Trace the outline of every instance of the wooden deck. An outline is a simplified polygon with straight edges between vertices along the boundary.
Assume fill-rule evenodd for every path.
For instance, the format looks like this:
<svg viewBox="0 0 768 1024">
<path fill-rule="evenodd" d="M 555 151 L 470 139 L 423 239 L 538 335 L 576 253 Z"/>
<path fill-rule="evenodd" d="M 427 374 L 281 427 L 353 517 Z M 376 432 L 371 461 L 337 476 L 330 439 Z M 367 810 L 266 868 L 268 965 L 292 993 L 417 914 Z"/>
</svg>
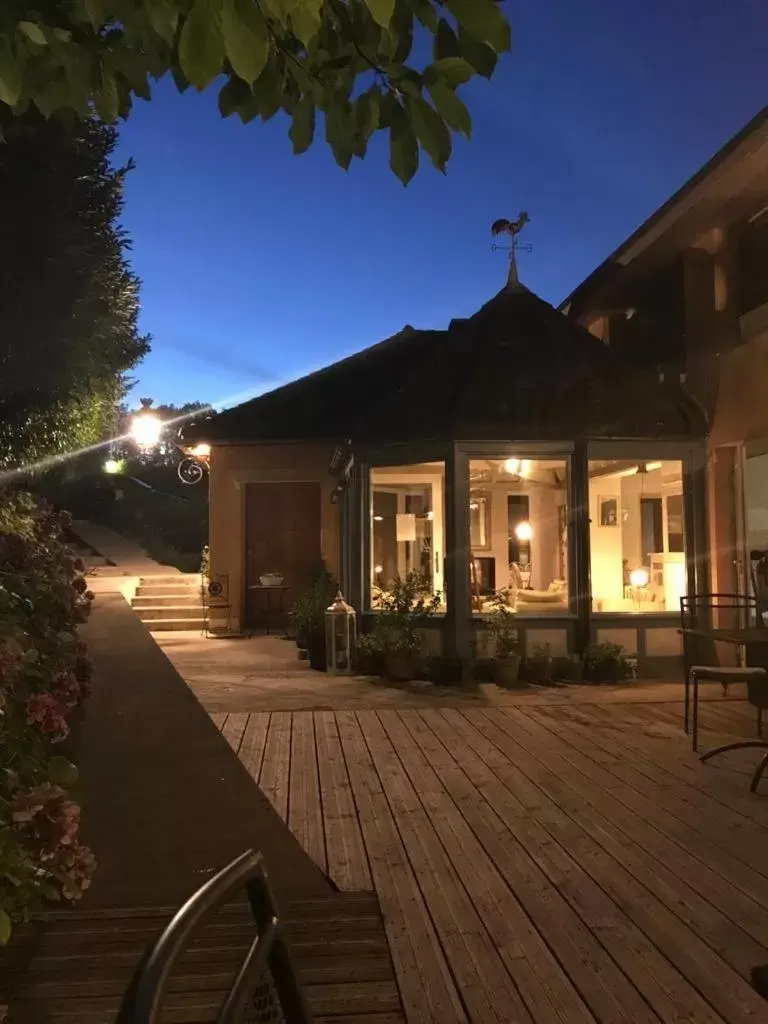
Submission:
<svg viewBox="0 0 768 1024">
<path fill-rule="evenodd" d="M 749 969 L 768 960 L 768 781 L 762 795 L 750 795 L 747 781 L 760 752 L 743 752 L 701 766 L 682 733 L 681 704 L 571 703 L 471 710 L 455 709 L 219 714 L 213 719 L 306 850 L 343 890 L 377 890 L 406 1015 L 410 1024 L 513 1021 L 523 1024 L 671 1024 L 738 1024 L 768 1020 L 768 1004 L 749 987 Z M 702 744 L 713 745 L 725 736 L 753 735 L 753 717 L 744 700 L 708 701 L 702 708 Z"/>
</svg>

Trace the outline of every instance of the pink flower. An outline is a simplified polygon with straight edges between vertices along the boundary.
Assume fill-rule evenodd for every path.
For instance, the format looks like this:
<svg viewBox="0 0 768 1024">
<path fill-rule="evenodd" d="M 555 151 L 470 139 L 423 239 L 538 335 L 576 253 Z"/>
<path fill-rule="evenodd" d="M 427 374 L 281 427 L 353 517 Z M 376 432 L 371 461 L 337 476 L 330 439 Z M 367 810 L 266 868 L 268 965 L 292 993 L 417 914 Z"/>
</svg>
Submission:
<svg viewBox="0 0 768 1024">
<path fill-rule="evenodd" d="M 60 672 L 55 674 L 52 680 L 51 694 L 67 709 L 71 709 L 77 706 L 81 698 L 81 691 L 80 686 L 76 677 L 72 672 Z"/>
<path fill-rule="evenodd" d="M 73 587 L 78 593 L 83 594 L 87 589 L 87 582 L 83 576 L 77 576 L 73 581 Z"/>
<path fill-rule="evenodd" d="M 43 859 L 49 859 L 55 856 L 61 847 L 71 847 L 76 845 L 80 821 L 80 806 L 70 799 L 62 788 L 47 781 L 15 797 L 12 803 L 12 819 L 23 831 L 27 840 L 39 847 Z"/>
<path fill-rule="evenodd" d="M 85 683 L 91 679 L 93 672 L 93 660 L 86 654 L 78 653 L 75 660 L 74 671 L 75 677 L 79 683 Z"/>
<path fill-rule="evenodd" d="M 93 601 L 95 598 L 94 592 L 87 588 L 83 596 L 89 601 Z"/>
<path fill-rule="evenodd" d="M 79 899 L 89 886 L 96 867 L 96 859 L 89 847 L 75 841 L 72 845 L 59 848 L 50 863 L 45 865 L 62 885 L 62 894 L 65 898 L 73 901 Z"/>
<path fill-rule="evenodd" d="M 53 742 L 58 742 L 66 738 L 69 732 L 69 728 L 65 719 L 65 713 L 67 709 L 53 694 L 39 693 L 29 697 L 26 704 L 27 722 L 38 727 Z"/>
</svg>

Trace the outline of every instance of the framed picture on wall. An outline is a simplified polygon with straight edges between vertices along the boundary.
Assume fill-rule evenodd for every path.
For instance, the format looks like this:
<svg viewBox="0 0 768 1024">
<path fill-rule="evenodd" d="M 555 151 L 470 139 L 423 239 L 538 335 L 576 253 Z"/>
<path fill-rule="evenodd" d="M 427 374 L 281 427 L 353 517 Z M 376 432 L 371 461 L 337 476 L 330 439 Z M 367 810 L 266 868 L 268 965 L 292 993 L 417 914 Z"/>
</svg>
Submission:
<svg viewBox="0 0 768 1024">
<path fill-rule="evenodd" d="M 619 525 L 619 520 L 618 497 L 598 497 L 599 519 L 599 525 L 602 527 Z"/>
</svg>

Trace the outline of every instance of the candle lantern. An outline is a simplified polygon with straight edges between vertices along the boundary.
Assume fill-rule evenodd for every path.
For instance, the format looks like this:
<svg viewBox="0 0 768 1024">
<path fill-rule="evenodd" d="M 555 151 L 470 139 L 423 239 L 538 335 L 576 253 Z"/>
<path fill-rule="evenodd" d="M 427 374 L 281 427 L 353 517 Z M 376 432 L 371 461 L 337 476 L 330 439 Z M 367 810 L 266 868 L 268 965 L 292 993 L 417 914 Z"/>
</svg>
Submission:
<svg viewBox="0 0 768 1024">
<path fill-rule="evenodd" d="M 340 589 L 336 598 L 326 612 L 326 642 L 327 670 L 329 674 L 349 674 L 353 673 L 357 636 L 356 611 L 345 601 Z"/>
</svg>

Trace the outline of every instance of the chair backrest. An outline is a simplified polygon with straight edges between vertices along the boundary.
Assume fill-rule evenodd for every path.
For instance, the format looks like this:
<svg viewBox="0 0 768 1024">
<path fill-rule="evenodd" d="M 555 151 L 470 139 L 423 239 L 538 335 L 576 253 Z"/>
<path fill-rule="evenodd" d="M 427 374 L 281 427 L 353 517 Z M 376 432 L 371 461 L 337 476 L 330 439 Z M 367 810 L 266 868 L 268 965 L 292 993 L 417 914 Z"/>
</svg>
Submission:
<svg viewBox="0 0 768 1024">
<path fill-rule="evenodd" d="M 146 951 L 123 998 L 116 1024 L 156 1024 L 161 1018 L 165 993 L 174 971 L 196 937 L 197 929 L 209 921 L 239 893 L 245 893 L 252 915 L 255 933 L 215 1019 L 217 1024 L 311 1024 L 312 1018 L 303 995 L 284 940 L 281 923 L 267 878 L 262 855 L 249 850 L 232 862 L 198 890 L 176 914 L 157 941 Z"/>
<path fill-rule="evenodd" d="M 697 664 L 717 666 L 721 664 L 720 646 L 710 637 L 693 635 L 690 631 L 705 631 L 715 628 L 740 628 L 754 624 L 757 614 L 757 602 L 753 596 L 723 593 L 688 594 L 680 599 L 685 665 Z M 736 656 L 736 648 L 729 644 L 725 652 L 725 659 Z"/>
</svg>

